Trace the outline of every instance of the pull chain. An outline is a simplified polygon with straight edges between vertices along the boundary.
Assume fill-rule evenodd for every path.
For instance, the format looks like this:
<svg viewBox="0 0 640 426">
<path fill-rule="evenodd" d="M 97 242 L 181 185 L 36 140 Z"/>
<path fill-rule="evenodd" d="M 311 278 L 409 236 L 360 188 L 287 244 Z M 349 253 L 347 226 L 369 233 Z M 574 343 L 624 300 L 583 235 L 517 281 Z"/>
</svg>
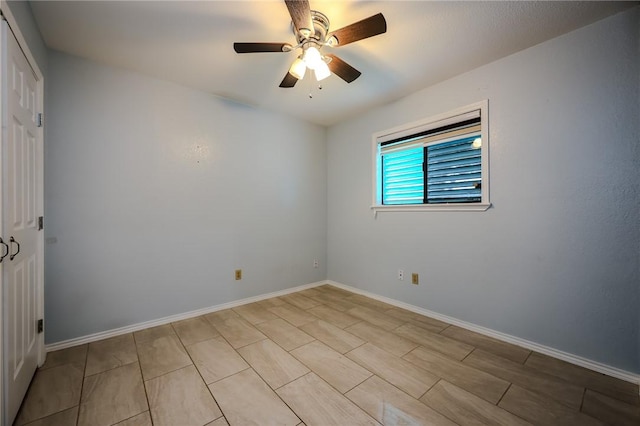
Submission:
<svg viewBox="0 0 640 426">
<path fill-rule="evenodd" d="M 308 95 L 309 99 L 313 99 L 313 95 L 314 83 L 312 80 L 312 78 L 309 78 L 309 84 L 308 82 L 309 88 L 309 93 Z M 319 83 L 317 87 L 318 90 L 322 90 L 322 84 Z"/>
</svg>

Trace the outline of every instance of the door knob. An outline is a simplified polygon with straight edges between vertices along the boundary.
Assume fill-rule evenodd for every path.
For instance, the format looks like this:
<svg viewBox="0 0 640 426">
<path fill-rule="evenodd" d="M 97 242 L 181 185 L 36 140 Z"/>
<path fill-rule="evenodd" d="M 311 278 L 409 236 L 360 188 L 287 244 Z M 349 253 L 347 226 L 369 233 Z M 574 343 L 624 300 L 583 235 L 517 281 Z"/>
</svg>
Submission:
<svg viewBox="0 0 640 426">
<path fill-rule="evenodd" d="M 0 237 L 0 244 L 3 245 L 6 250 L 6 252 L 2 255 L 0 257 L 0 263 L 2 262 L 5 257 L 9 254 L 9 247 Z"/>
<path fill-rule="evenodd" d="M 10 256 L 10 260 L 12 260 L 19 254 L 20 250 L 20 245 L 15 239 L 12 235 L 10 238 L 10 244 L 16 244 L 17 246 L 17 250 L 16 252 L 11 254 Z"/>
</svg>

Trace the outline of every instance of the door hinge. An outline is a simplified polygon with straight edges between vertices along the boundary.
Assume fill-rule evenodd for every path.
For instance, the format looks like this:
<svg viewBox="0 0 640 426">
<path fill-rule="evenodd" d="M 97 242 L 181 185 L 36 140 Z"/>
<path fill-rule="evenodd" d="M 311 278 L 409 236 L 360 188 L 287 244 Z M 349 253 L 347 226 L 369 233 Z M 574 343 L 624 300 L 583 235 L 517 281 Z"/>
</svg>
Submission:
<svg viewBox="0 0 640 426">
<path fill-rule="evenodd" d="M 44 220 L 43 216 L 39 216 L 38 219 L 38 230 L 42 230 L 44 226 Z"/>
<path fill-rule="evenodd" d="M 36 119 L 36 123 L 37 127 L 42 127 L 43 125 L 43 113 L 38 113 Z"/>
<path fill-rule="evenodd" d="M 37 323 L 37 330 L 38 334 L 42 333 L 43 332 L 44 326 L 43 319 L 39 319 Z"/>
</svg>

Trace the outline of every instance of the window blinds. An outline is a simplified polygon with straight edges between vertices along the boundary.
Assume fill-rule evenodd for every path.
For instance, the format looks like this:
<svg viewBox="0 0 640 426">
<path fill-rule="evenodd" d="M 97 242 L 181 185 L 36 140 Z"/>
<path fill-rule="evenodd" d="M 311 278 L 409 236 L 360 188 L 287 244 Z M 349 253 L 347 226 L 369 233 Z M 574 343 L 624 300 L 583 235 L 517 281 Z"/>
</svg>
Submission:
<svg viewBox="0 0 640 426">
<path fill-rule="evenodd" d="M 450 120 L 443 125 L 413 130 L 417 133 L 406 134 L 397 138 L 386 137 L 387 141 L 380 143 L 382 182 L 382 204 L 392 205 L 446 203 L 468 203 L 481 201 L 481 143 L 480 110 L 457 117 L 457 122 Z"/>
<path fill-rule="evenodd" d="M 383 155 L 382 160 L 382 204 L 394 205 L 415 204 L 424 204 L 424 176 L 423 167 L 424 157 L 422 145 L 400 150 L 392 151 Z"/>
<path fill-rule="evenodd" d="M 473 141 L 479 137 L 479 133 L 456 138 L 443 143 L 433 144 L 426 147 L 426 168 L 427 172 L 425 178 L 427 190 L 426 203 L 464 203 L 481 201 L 481 148 L 473 148 Z"/>
</svg>

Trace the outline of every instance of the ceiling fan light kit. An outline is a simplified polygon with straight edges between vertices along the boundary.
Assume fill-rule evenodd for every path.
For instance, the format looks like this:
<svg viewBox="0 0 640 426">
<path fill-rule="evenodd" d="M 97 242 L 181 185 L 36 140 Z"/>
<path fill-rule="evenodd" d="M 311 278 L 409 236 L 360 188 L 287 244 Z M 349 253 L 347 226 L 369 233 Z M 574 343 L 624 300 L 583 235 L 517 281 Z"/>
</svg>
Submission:
<svg viewBox="0 0 640 426">
<path fill-rule="evenodd" d="M 324 54 L 320 51 L 326 46 L 330 48 L 343 46 L 350 43 L 381 34 L 386 32 L 386 22 L 384 16 L 380 13 L 335 31 L 329 32 L 330 23 L 328 18 L 320 12 L 311 10 L 307 0 L 284 0 L 292 20 L 292 29 L 298 43 L 294 46 L 288 43 L 234 43 L 234 50 L 238 53 L 281 52 L 290 52 L 298 48 L 302 49 L 302 53 L 293 62 L 279 87 L 288 88 L 294 87 L 297 81 L 303 79 L 308 69 L 313 70 L 316 80 L 320 81 L 328 77 L 333 73 L 349 84 L 361 75 L 359 71 L 333 54 Z"/>
</svg>

